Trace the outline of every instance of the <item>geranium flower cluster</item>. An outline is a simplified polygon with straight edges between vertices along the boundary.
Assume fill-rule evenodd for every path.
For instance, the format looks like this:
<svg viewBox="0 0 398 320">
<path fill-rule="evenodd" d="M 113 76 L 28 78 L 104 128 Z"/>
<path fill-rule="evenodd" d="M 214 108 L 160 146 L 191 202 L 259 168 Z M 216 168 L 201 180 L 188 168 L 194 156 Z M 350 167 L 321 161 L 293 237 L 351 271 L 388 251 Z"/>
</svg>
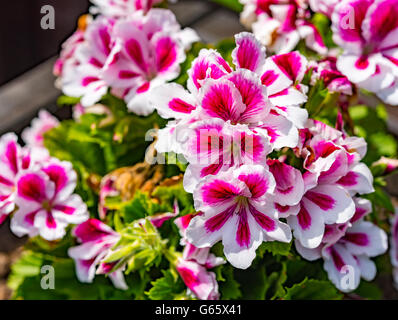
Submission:
<svg viewBox="0 0 398 320">
<path fill-rule="evenodd" d="M 307 99 L 307 87 L 301 83 L 308 68 L 308 62 L 298 51 L 266 58 L 265 50 L 252 33 L 236 34 L 236 48 L 232 53 L 233 67 L 215 50 L 202 50 L 189 71 L 188 91 L 176 84 L 167 84 L 154 89 L 151 101 L 161 116 L 172 119 L 166 128 L 160 131 L 156 147 L 159 152 L 180 152 L 189 162 L 184 178 L 184 188 L 193 194 L 196 210 L 201 213 L 191 219 L 184 233 L 187 242 L 195 248 L 209 248 L 219 241 L 223 242 L 225 257 L 235 267 L 245 269 L 249 267 L 256 256 L 256 250 L 263 241 L 290 242 L 294 236 L 297 249 L 303 257 L 308 259 L 325 258 L 325 268 L 332 282 L 342 290 L 352 290 L 357 287 L 361 276 L 368 280 L 374 277 L 374 264 L 368 259 L 387 250 L 386 234 L 380 229 L 362 218 L 369 210 L 369 202 L 358 196 L 373 192 L 373 177 L 368 167 L 360 161 L 365 156 L 367 147 L 365 139 L 348 136 L 343 129 L 337 130 L 321 122 L 309 119 L 306 110 L 300 107 Z M 349 289 L 340 284 L 342 267 L 351 265 L 355 273 L 355 282 Z M 300 164 L 295 167 L 290 164 L 291 156 Z"/>
<path fill-rule="evenodd" d="M 332 19 L 333 41 L 343 49 L 343 54 L 337 59 L 337 68 L 352 82 L 365 89 L 375 93 L 385 102 L 394 105 L 398 104 L 398 86 L 397 82 L 398 78 L 398 21 L 394 18 L 398 13 L 398 1 L 394 0 L 379 0 L 375 1 L 361 0 L 347 0 L 339 2 L 332 14 Z"/>
<path fill-rule="evenodd" d="M 308 0 L 274 0 L 270 1 L 264 0 L 239 0 L 244 5 L 244 9 L 241 15 L 241 21 L 247 28 L 252 30 L 255 35 L 261 42 L 264 45 L 272 51 L 279 54 L 292 51 L 298 44 L 302 38 L 308 47 L 321 54 L 327 54 L 327 48 L 317 28 L 308 20 L 311 16 L 308 6 Z"/>
<path fill-rule="evenodd" d="M 65 94 L 72 97 L 81 98 L 81 106 L 88 107 L 94 105 L 110 90 L 113 95 L 125 100 L 129 109 L 140 115 L 149 115 L 153 110 L 147 102 L 148 97 L 153 88 L 177 77 L 180 71 L 180 65 L 186 58 L 185 52 L 193 42 L 199 40 L 196 34 L 192 29 L 186 28 L 182 30 L 173 13 L 167 9 L 136 10 L 129 10 L 123 7 L 138 6 L 139 1 L 113 1 L 111 6 L 108 1 L 95 1 L 99 6 L 104 5 L 103 15 L 97 16 L 94 20 L 86 18 L 82 26 L 66 43 L 54 71 L 59 78 L 58 82 Z M 117 12 L 125 12 L 121 17 Z"/>
<path fill-rule="evenodd" d="M 398 62 L 397 43 L 398 23 L 393 17 L 397 15 L 398 2 L 394 0 L 379 0 L 375 1 L 363 0 L 346 0 L 342 1 L 330 0 L 313 1 L 301 0 L 290 1 L 284 0 L 273 1 L 253 0 L 240 0 L 244 6 L 244 10 L 241 15 L 241 20 L 244 25 L 253 31 L 260 41 L 272 51 L 278 53 L 284 53 L 294 50 L 301 39 L 304 39 L 307 47 L 323 56 L 331 56 L 337 53 L 335 49 L 331 50 L 327 48 L 319 31 L 311 22 L 312 12 L 321 13 L 330 19 L 334 43 L 342 49 L 342 53 L 338 57 L 334 68 L 340 72 L 351 82 L 359 87 L 374 93 L 385 102 L 392 105 L 398 105 Z M 347 82 L 344 86 L 348 89 L 349 85 Z"/>
<path fill-rule="evenodd" d="M 77 182 L 77 177 L 71 163 L 51 158 L 43 145 L 43 134 L 50 129 L 58 124 L 57 120 L 45 111 L 41 111 L 39 117 L 32 122 L 32 127 L 25 130 L 22 135 L 25 139 L 26 147 L 21 147 L 18 143 L 18 137 L 12 133 L 5 134 L 0 139 L 0 223 L 3 223 L 6 218 L 11 215 L 11 230 L 18 236 L 30 235 L 30 237 L 38 235 L 49 241 L 60 239 L 65 235 L 67 226 L 71 224 L 79 224 L 88 219 L 87 207 L 80 197 L 73 193 Z"/>
<path fill-rule="evenodd" d="M 137 11 L 141 11 L 148 12 L 153 6 L 159 4 L 164 0 L 90 0 L 95 6 L 90 10 L 96 13 L 101 13 L 102 15 L 114 17 L 122 17 L 127 16 Z"/>
</svg>

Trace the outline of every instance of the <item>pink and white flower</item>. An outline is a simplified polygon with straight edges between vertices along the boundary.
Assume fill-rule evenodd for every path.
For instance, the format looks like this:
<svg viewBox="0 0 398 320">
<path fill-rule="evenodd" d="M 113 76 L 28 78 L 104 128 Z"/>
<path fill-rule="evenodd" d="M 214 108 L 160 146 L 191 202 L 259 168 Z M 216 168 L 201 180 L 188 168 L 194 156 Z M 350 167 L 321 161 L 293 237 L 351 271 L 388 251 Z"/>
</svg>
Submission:
<svg viewBox="0 0 398 320">
<path fill-rule="evenodd" d="M 30 148 L 26 147 L 22 148 L 18 143 L 18 139 L 16 135 L 12 133 L 4 134 L 0 139 L 0 224 L 16 209 L 15 202 L 17 194 L 17 181 L 20 175 L 26 170 L 31 169 L 37 165 L 39 161 L 43 161 L 48 158 L 48 152 L 42 148 Z"/>
<path fill-rule="evenodd" d="M 384 168 L 384 172 L 383 170 L 382 175 L 387 175 L 393 173 L 395 173 L 398 169 L 398 159 L 387 158 L 385 157 L 381 157 L 381 159 L 373 164 L 373 165 L 378 166 L 383 166 Z"/>
<path fill-rule="evenodd" d="M 39 168 L 24 170 L 18 177 L 16 184 L 15 204 L 19 207 L 14 214 L 11 223 L 11 230 L 18 236 L 22 236 L 26 235 L 33 236 L 39 235 L 45 239 L 50 241 L 62 238 L 66 232 L 66 227 L 70 224 L 80 224 L 89 218 L 86 205 L 79 196 L 73 193 L 76 186 L 77 175 L 73 170 L 71 163 L 67 162 L 63 162 L 53 159 Z"/>
<path fill-rule="evenodd" d="M 25 144 L 31 147 L 37 147 L 44 148 L 44 134 L 55 127 L 59 126 L 59 121 L 53 116 L 45 110 L 40 110 L 38 118 L 33 119 L 31 123 L 31 127 L 26 128 L 22 133 L 22 139 L 24 140 Z"/>
<path fill-rule="evenodd" d="M 329 91 L 334 92 L 338 92 L 347 95 L 353 95 L 353 86 L 346 76 L 341 73 L 337 68 L 336 63 L 337 59 L 331 56 L 321 60 L 315 65 L 313 69 L 313 73 L 312 82 L 315 83 L 315 81 L 319 79 L 323 80 L 325 86 Z"/>
<path fill-rule="evenodd" d="M 98 220 L 94 219 L 90 219 L 79 225 L 73 230 L 73 234 L 81 244 L 68 250 L 69 256 L 75 260 L 76 266 L 76 273 L 79 280 L 84 283 L 92 283 L 96 274 L 105 274 L 112 270 L 116 263 L 108 263 L 102 262 L 112 248 L 120 239 L 120 235 L 105 224 Z M 127 291 L 128 287 L 125 281 L 122 269 L 119 269 L 109 274 L 109 277 L 116 288 Z"/>
<path fill-rule="evenodd" d="M 202 181 L 194 192 L 195 208 L 204 213 L 193 218 L 188 227 L 186 234 L 188 241 L 198 248 L 212 247 L 217 242 L 222 240 L 224 247 L 224 252 L 228 261 L 237 268 L 245 269 L 250 266 L 256 255 L 256 250 L 263 241 L 274 241 L 291 242 L 291 232 L 289 226 L 279 221 L 272 197 L 276 185 L 274 177 L 265 167 L 260 165 L 248 166 L 244 165 L 237 169 L 231 169 L 216 176 L 208 176 Z"/>
<path fill-rule="evenodd" d="M 178 226 L 181 237 L 180 245 L 184 246 L 183 257 L 181 257 L 185 260 L 191 260 L 196 262 L 202 265 L 206 265 L 209 259 L 216 262 L 217 265 L 223 264 L 225 262 L 224 259 L 215 257 L 213 254 L 210 254 L 211 247 L 200 248 L 196 247 L 191 243 L 187 239 L 187 231 L 189 224 L 193 218 L 197 215 L 202 215 L 202 213 L 198 213 L 196 214 L 189 214 L 178 218 L 173 222 Z"/>
<path fill-rule="evenodd" d="M 297 0 L 239 0 L 244 6 L 244 10 L 241 15 L 241 21 L 247 28 L 252 29 L 254 34 L 260 39 L 261 43 L 274 52 L 278 54 L 285 53 L 293 51 L 301 39 L 305 39 L 306 45 L 313 50 L 321 54 L 327 54 L 327 49 L 319 32 L 314 25 L 307 20 L 310 14 L 308 7 L 307 1 Z"/>
<path fill-rule="evenodd" d="M 303 247 L 300 242 L 296 241 L 296 247 L 299 253 L 306 259 L 312 261 L 323 258 L 324 262 L 324 268 L 327 272 L 329 278 L 338 289 L 344 292 L 349 292 L 355 290 L 359 285 L 361 277 L 368 281 L 373 280 L 376 274 L 376 266 L 369 258 L 377 256 L 386 252 L 388 247 L 387 235 L 384 231 L 371 223 L 363 220 L 363 217 L 371 212 L 371 203 L 367 200 L 359 198 L 355 199 L 356 207 L 356 212 L 349 222 L 342 224 L 328 225 L 321 243 L 318 247 L 310 249 Z"/>
<path fill-rule="evenodd" d="M 334 182 L 323 183 L 316 179 L 316 175 L 312 174 L 304 174 L 305 193 L 299 205 L 298 212 L 296 215 L 290 215 L 287 219 L 289 225 L 294 230 L 293 234 L 303 247 L 310 248 L 315 248 L 319 246 L 325 233 L 326 225 L 345 223 L 351 219 L 355 213 L 355 205 L 348 191 Z"/>
<path fill-rule="evenodd" d="M 107 82 L 113 89 L 113 93 L 125 99 L 129 109 L 140 115 L 147 115 L 153 112 L 153 107 L 149 106 L 147 101 L 153 88 L 177 77 L 180 71 L 180 65 L 186 58 L 185 51 L 199 38 L 193 30 L 188 28 L 182 30 L 175 17 L 171 11 L 162 9 L 152 9 L 145 15 L 140 11 L 123 20 L 118 21 L 115 26 L 114 33 L 116 44 L 105 67 L 103 75 Z"/>
<path fill-rule="evenodd" d="M 94 13 L 99 13 L 103 15 L 118 18 L 125 17 L 130 15 L 136 12 L 141 10 L 147 12 L 155 5 L 160 3 L 164 0 L 89 0 L 96 6 L 90 10 Z"/>
<path fill-rule="evenodd" d="M 103 68 L 110 54 L 114 44 L 114 41 L 112 32 L 115 21 L 112 19 L 103 17 L 99 17 L 89 24 L 84 35 L 84 42 L 79 44 L 74 54 L 76 58 L 76 63 L 65 65 L 62 73 L 61 84 L 63 92 L 67 95 L 72 97 L 81 98 L 81 104 L 86 107 L 92 106 L 102 98 L 108 92 L 108 85 L 104 80 L 102 73 Z"/>
<path fill-rule="evenodd" d="M 201 121 L 194 124 L 190 128 L 191 131 L 187 140 L 187 146 L 183 154 L 190 163 L 186 170 L 184 177 L 184 187 L 188 192 L 192 192 L 201 179 L 210 174 L 215 175 L 232 167 L 240 166 L 244 164 L 258 164 L 265 163 L 266 157 L 272 150 L 271 146 L 267 139 L 264 135 L 257 134 L 250 130 L 247 125 L 231 125 L 230 121 L 225 122 L 219 119 Z"/>
<path fill-rule="evenodd" d="M 191 293 L 199 299 L 202 300 L 218 300 L 220 296 L 218 290 L 218 284 L 216 279 L 216 275 L 214 272 L 210 272 L 207 270 L 218 266 L 213 264 L 211 260 L 208 261 L 206 266 L 200 264 L 194 261 L 190 260 L 185 260 L 179 257 L 176 267 L 177 271 L 188 288 L 190 293 Z"/>
<path fill-rule="evenodd" d="M 274 192 L 275 202 L 279 209 L 283 212 L 282 208 L 288 206 L 292 207 L 297 205 L 301 200 L 303 196 L 305 191 L 305 187 L 304 180 L 300 171 L 297 169 L 279 160 L 269 159 L 266 161 L 270 171 L 274 177 L 276 182 L 276 186 Z"/>
<path fill-rule="evenodd" d="M 53 69 L 53 74 L 57 77 L 62 77 L 65 66 L 69 64 L 72 65 L 79 63 L 76 58 L 76 50 L 84 41 L 84 31 L 79 29 L 75 33 L 62 44 L 62 49 L 59 57 L 55 63 Z"/>
<path fill-rule="evenodd" d="M 180 228 L 181 240 L 180 244 L 184 247 L 183 256 L 177 261 L 177 270 L 184 282 L 192 293 L 201 300 L 215 300 L 219 299 L 218 286 L 214 272 L 209 272 L 208 270 L 225 263 L 225 260 L 210 253 L 210 247 L 202 248 L 197 248 L 188 241 L 186 237 L 186 233 L 189 223 L 195 215 L 193 214 L 189 214 L 175 219 L 175 224 Z"/>
<path fill-rule="evenodd" d="M 228 127 L 247 132 L 251 130 L 254 136 L 264 136 L 262 149 L 267 155 L 271 150 L 267 144 L 271 144 L 272 150 L 284 147 L 296 147 L 298 143 L 298 128 L 303 128 L 308 116 L 306 110 L 299 107 L 306 101 L 306 87 L 300 84 L 303 79 L 307 66 L 307 60 L 297 52 L 265 58 L 265 50 L 251 33 L 242 33 L 235 36 L 237 45 L 232 54 L 233 60 L 236 70 L 234 71 L 218 52 L 213 50 L 202 50 L 194 61 L 189 72 L 188 91 L 178 84 L 168 84 L 155 89 L 151 98 L 152 103 L 163 118 L 176 118 L 175 122 L 170 122 L 168 128 L 162 131 L 162 135 L 175 137 L 168 139 L 162 138 L 157 147 L 159 152 L 180 150 L 184 156 L 203 158 L 198 152 L 190 149 L 201 138 L 194 132 L 209 123 L 215 124 L 214 130 L 221 132 L 221 123 L 229 123 Z M 220 125 L 216 125 L 217 120 Z"/>
<path fill-rule="evenodd" d="M 333 38 L 336 43 L 343 48 L 344 52 L 337 60 L 337 68 L 352 82 L 365 89 L 375 93 L 383 100 L 387 103 L 395 105 L 398 104 L 398 44 L 397 38 L 398 30 L 398 22 L 394 18 L 398 13 L 398 0 L 378 0 L 374 1 L 364 0 L 347 0 L 339 2 L 332 16 L 332 22 Z"/>
<path fill-rule="evenodd" d="M 303 166 L 308 171 L 303 175 L 305 186 L 305 194 L 301 201 L 298 214 L 288 217 L 288 222 L 294 231 L 294 235 L 303 247 L 310 248 L 318 247 L 324 236 L 327 225 L 347 223 L 355 213 L 355 205 L 352 197 L 357 194 L 365 194 L 373 192 L 373 177 L 368 167 L 360 161 L 366 153 L 366 144 L 363 139 L 352 137 L 347 137 L 341 132 L 322 123 L 315 121 L 309 121 L 308 140 L 304 144 L 301 154 L 304 158 Z"/>
</svg>

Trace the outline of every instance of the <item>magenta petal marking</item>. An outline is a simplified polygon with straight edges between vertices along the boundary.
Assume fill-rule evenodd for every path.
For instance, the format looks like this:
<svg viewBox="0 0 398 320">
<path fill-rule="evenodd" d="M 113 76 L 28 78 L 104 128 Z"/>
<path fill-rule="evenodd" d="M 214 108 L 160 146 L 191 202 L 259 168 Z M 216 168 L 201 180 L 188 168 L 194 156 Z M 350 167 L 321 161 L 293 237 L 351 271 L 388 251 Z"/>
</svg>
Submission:
<svg viewBox="0 0 398 320">
<path fill-rule="evenodd" d="M 66 172 L 64 168 L 62 166 L 56 165 L 51 165 L 47 167 L 42 170 L 47 174 L 51 181 L 55 182 L 56 190 L 57 192 L 62 189 L 64 188 L 68 181 L 68 177 Z"/>
<path fill-rule="evenodd" d="M 150 82 L 147 82 L 145 83 L 137 89 L 137 93 L 143 93 L 148 91 L 150 87 Z"/>
<path fill-rule="evenodd" d="M 256 43 L 253 42 L 251 38 L 244 38 L 246 39 L 242 39 L 242 40 L 239 44 L 237 55 L 237 61 L 240 68 L 244 68 L 253 71 L 255 71 L 259 64 L 259 54 L 258 50 Z"/>
<path fill-rule="evenodd" d="M 330 196 L 321 193 L 310 191 L 308 191 L 305 196 L 306 198 L 314 203 L 318 206 L 323 210 L 327 211 L 333 209 L 335 205 L 335 200 Z"/>
<path fill-rule="evenodd" d="M 177 269 L 181 277 L 188 288 L 193 289 L 199 285 L 201 284 L 201 283 L 198 278 L 192 270 L 188 268 L 182 267 L 177 267 Z"/>
<path fill-rule="evenodd" d="M 373 1 L 365 0 L 358 0 L 356 1 L 352 1 L 348 2 L 347 6 L 343 7 L 338 14 L 340 15 L 339 22 L 342 21 L 346 17 L 352 12 L 354 13 L 354 20 L 353 27 L 348 27 L 343 23 L 339 23 L 338 30 L 339 28 L 339 35 L 343 40 L 351 42 L 356 42 L 363 41 L 361 28 L 367 12 L 369 7 Z"/>
<path fill-rule="evenodd" d="M 311 227 L 312 221 L 312 219 L 309 213 L 305 207 L 303 203 L 301 203 L 301 207 L 299 212 L 297 216 L 300 227 L 304 230 L 305 230 Z"/>
<path fill-rule="evenodd" d="M 104 52 L 104 53 L 107 57 L 110 53 L 111 49 L 111 37 L 107 29 L 108 28 L 103 28 L 99 30 L 99 35 L 103 46 Z"/>
<path fill-rule="evenodd" d="M 266 193 L 268 189 L 269 185 L 268 186 L 268 181 L 264 179 L 264 177 L 258 174 L 251 173 L 253 174 L 242 174 L 237 178 L 240 180 L 244 182 L 248 187 L 252 195 L 253 200 L 254 199 L 260 197 Z"/>
<path fill-rule="evenodd" d="M 357 185 L 357 182 L 358 176 L 355 172 L 350 171 L 347 175 L 341 178 L 338 182 L 338 184 L 345 186 L 352 186 Z"/>
<path fill-rule="evenodd" d="M 98 77 L 88 76 L 83 78 L 81 83 L 83 87 L 86 87 L 92 83 L 93 83 L 99 80 L 99 78 Z"/>
<path fill-rule="evenodd" d="M 14 184 L 13 182 L 6 178 L 0 175 L 0 184 L 2 184 L 8 187 L 12 187 Z"/>
<path fill-rule="evenodd" d="M 339 150 L 339 147 L 338 147 L 334 144 L 335 143 L 322 141 L 323 142 L 319 142 L 314 148 L 317 156 L 319 157 L 326 158 L 334 152 L 334 151 Z"/>
<path fill-rule="evenodd" d="M 362 70 L 367 69 L 369 66 L 369 61 L 367 56 L 361 56 L 355 63 L 355 67 Z"/>
<path fill-rule="evenodd" d="M 247 79 L 241 74 L 234 74 L 229 80 L 233 82 L 240 93 L 242 98 L 242 102 L 246 105 L 246 110 L 242 114 L 240 118 L 240 122 L 248 121 L 251 117 L 255 116 L 262 112 L 266 106 L 266 102 L 264 100 L 263 93 L 260 87 L 256 86 L 251 80 Z"/>
<path fill-rule="evenodd" d="M 140 43 L 135 39 L 128 39 L 125 44 L 126 50 L 128 54 L 138 67 L 145 72 L 147 71 L 147 65 L 144 59 L 142 49 Z"/>
<path fill-rule="evenodd" d="M 34 225 L 34 221 L 37 214 L 40 210 L 40 209 L 37 210 L 32 212 L 25 215 L 24 220 L 28 224 L 33 226 Z"/>
<path fill-rule="evenodd" d="M 354 215 L 351 219 L 350 222 L 353 223 L 357 221 L 363 217 L 367 212 L 367 210 L 363 208 L 357 207 Z"/>
<path fill-rule="evenodd" d="M 271 70 L 269 70 L 264 73 L 261 78 L 262 84 L 268 86 L 272 85 L 278 78 L 279 76 L 278 74 Z"/>
<path fill-rule="evenodd" d="M 341 271 L 342 269 L 346 264 L 338 252 L 332 247 L 331 246 L 330 251 L 331 255 L 333 260 L 333 262 L 335 266 L 338 271 Z"/>
<path fill-rule="evenodd" d="M 25 170 L 29 168 L 31 162 L 31 158 L 29 153 L 23 157 L 22 160 L 22 169 Z M 45 139 L 42 137 L 40 137 L 41 140 Z M 43 131 L 43 135 L 44 133 L 45 132 L 47 131 Z M 48 129 L 49 131 L 52 127 Z"/>
<path fill-rule="evenodd" d="M 177 59 L 176 44 L 169 38 L 163 38 L 158 41 L 156 48 L 157 62 L 157 67 L 158 71 L 162 72 L 166 70 L 175 63 Z"/>
<path fill-rule="evenodd" d="M 271 172 L 275 178 L 277 182 L 277 191 L 283 194 L 287 194 L 292 192 L 294 188 L 294 179 L 292 174 L 294 169 L 290 166 L 278 160 L 268 160 L 267 163 L 269 166 Z"/>
<path fill-rule="evenodd" d="M 275 208 L 281 213 L 285 213 L 289 211 L 290 207 L 291 206 L 285 205 L 287 206 L 283 206 L 277 203 L 275 203 Z"/>
<path fill-rule="evenodd" d="M 208 175 L 216 175 L 221 169 L 223 165 L 223 163 L 222 159 L 216 164 L 212 164 L 202 169 L 200 173 L 200 177 L 205 177 Z"/>
<path fill-rule="evenodd" d="M 274 220 L 257 210 L 255 207 L 250 204 L 248 206 L 250 212 L 258 224 L 264 229 L 268 232 L 270 232 L 276 229 L 276 224 Z"/>
<path fill-rule="evenodd" d="M 56 205 L 55 207 L 54 205 L 54 209 L 55 209 L 64 213 L 64 214 L 71 215 L 75 213 L 76 209 L 72 207 L 64 205 Z"/>
<path fill-rule="evenodd" d="M 189 224 L 194 217 L 194 215 L 190 214 L 183 216 L 179 218 L 181 222 L 181 225 L 184 230 L 187 228 L 188 228 Z"/>
<path fill-rule="evenodd" d="M 119 78 L 122 79 L 128 79 L 135 78 L 139 76 L 139 74 L 128 70 L 121 70 L 119 73 Z"/>
<path fill-rule="evenodd" d="M 239 223 L 236 236 L 236 240 L 240 247 L 248 247 L 250 243 L 251 235 L 246 208 L 245 206 L 241 205 L 241 207 L 238 214 L 239 214 Z"/>
<path fill-rule="evenodd" d="M 367 246 L 369 243 L 370 242 L 368 238 L 367 234 L 363 233 L 347 233 L 344 237 L 343 239 L 346 241 L 353 243 L 359 246 Z"/>
<path fill-rule="evenodd" d="M 370 41 L 373 43 L 381 42 L 390 32 L 398 27 L 398 21 L 396 18 L 398 15 L 398 4 L 397 0 L 386 0 L 380 1 L 376 8 L 369 17 L 370 24 L 369 29 L 370 29 L 371 37 Z"/>
<path fill-rule="evenodd" d="M 208 72 L 210 69 L 210 78 L 214 79 L 218 79 L 225 75 L 225 72 L 220 69 L 217 65 L 213 64 L 211 64 L 207 61 L 203 59 L 198 61 L 193 65 L 191 79 L 192 77 L 193 82 L 198 89 L 202 88 L 201 87 L 200 81 L 208 78 Z M 222 62 L 223 60 L 223 66 L 226 65 L 230 71 L 230 68 L 222 58 L 218 59 L 218 60 Z"/>
<path fill-rule="evenodd" d="M 205 227 L 208 232 L 214 232 L 221 229 L 234 213 L 237 207 L 237 203 L 227 209 L 209 219 L 205 222 Z"/>
<path fill-rule="evenodd" d="M 236 107 L 231 87 L 224 83 L 218 84 L 213 84 L 203 98 L 202 103 L 203 109 L 207 112 L 209 116 L 220 118 L 226 121 L 230 120 L 234 122 L 238 121 L 239 115 L 237 112 Z"/>
<path fill-rule="evenodd" d="M 93 57 L 91 57 L 88 62 L 90 62 L 88 63 L 96 67 L 97 68 L 101 69 L 103 67 L 103 63 L 102 63 L 97 59 Z"/>
<path fill-rule="evenodd" d="M 189 114 L 190 113 L 194 110 L 196 109 L 196 107 L 178 98 L 173 98 L 169 103 L 169 108 L 177 112 Z"/>
<path fill-rule="evenodd" d="M 46 225 L 49 229 L 55 229 L 57 226 L 57 224 L 52 214 L 50 213 L 52 212 L 48 212 L 47 214 Z"/>
<path fill-rule="evenodd" d="M 273 60 L 284 74 L 290 79 L 294 82 L 296 81 L 299 73 L 302 66 L 301 58 L 299 54 L 295 52 L 291 52 L 289 53 L 283 54 L 272 57 Z"/>
<path fill-rule="evenodd" d="M 17 156 L 17 146 L 15 142 L 13 141 L 12 141 L 7 144 L 5 152 L 5 156 L 12 171 L 15 175 L 18 171 Z"/>
<path fill-rule="evenodd" d="M 35 174 L 26 174 L 20 178 L 18 182 L 18 195 L 25 199 L 30 200 L 28 201 L 42 202 L 46 199 L 45 188 L 45 183 L 42 178 Z"/>
<path fill-rule="evenodd" d="M 102 227 L 103 223 L 100 221 L 96 219 L 90 219 L 85 222 L 79 225 L 75 228 L 74 233 L 79 240 L 84 243 L 88 242 L 93 241 L 99 240 L 106 236 L 110 235 L 110 233 L 103 230 Z"/>
</svg>

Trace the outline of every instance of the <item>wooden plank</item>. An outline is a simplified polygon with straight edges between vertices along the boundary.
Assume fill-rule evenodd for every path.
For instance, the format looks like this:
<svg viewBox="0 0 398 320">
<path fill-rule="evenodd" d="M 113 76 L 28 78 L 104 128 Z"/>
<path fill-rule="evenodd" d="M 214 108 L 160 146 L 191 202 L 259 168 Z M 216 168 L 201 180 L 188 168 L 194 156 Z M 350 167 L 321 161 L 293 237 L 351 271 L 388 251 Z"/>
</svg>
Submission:
<svg viewBox="0 0 398 320">
<path fill-rule="evenodd" d="M 23 75 L 8 83 L 0 88 L 0 132 L 15 130 L 19 130 L 19 124 L 27 119 L 31 118 L 36 114 L 38 109 L 49 104 L 53 103 L 60 94 L 59 90 L 55 88 L 54 84 L 55 78 L 52 74 L 52 68 L 56 59 L 55 57 L 46 61 Z"/>
</svg>

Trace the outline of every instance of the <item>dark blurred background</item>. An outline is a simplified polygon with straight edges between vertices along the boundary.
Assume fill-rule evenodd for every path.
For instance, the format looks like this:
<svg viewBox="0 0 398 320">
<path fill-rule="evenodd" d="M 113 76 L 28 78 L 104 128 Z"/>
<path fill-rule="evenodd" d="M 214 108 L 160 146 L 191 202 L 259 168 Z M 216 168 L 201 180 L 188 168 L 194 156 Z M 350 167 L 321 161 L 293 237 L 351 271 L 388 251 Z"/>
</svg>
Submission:
<svg viewBox="0 0 398 320">
<path fill-rule="evenodd" d="M 78 16 L 88 11 L 89 4 L 89 0 L 14 0 L 12 1 L 0 0 L 0 11 L 2 18 L 0 21 L 0 86 L 27 71 L 52 56 L 56 55 L 62 43 L 75 29 Z M 55 10 L 55 30 L 45 30 L 41 29 L 40 21 L 44 15 L 39 12 L 44 5 L 52 5 Z"/>
</svg>

